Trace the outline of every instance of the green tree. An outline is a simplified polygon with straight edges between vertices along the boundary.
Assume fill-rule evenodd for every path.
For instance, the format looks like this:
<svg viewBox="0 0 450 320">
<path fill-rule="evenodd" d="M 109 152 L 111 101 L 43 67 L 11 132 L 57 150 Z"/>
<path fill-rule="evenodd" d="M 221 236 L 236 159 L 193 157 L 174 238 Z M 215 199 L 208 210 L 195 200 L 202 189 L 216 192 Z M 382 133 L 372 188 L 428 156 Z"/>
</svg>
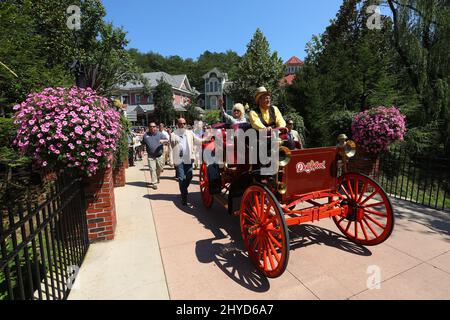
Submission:
<svg viewBox="0 0 450 320">
<path fill-rule="evenodd" d="M 170 123 L 176 118 L 176 114 L 173 105 L 173 98 L 172 87 L 161 78 L 158 82 L 158 84 L 155 89 L 154 94 L 155 111 L 155 115 L 159 122 Z"/>
<path fill-rule="evenodd" d="M 254 104 L 254 94 L 257 87 L 264 86 L 276 96 L 278 92 L 278 84 L 283 75 L 283 62 L 278 56 L 277 52 L 271 53 L 268 41 L 267 40 L 260 29 L 257 29 L 252 39 L 248 45 L 246 53 L 239 64 L 236 71 L 239 76 L 233 79 L 234 81 L 230 91 L 234 101 L 240 101 L 245 103 Z"/>
<path fill-rule="evenodd" d="M 0 2 L 0 41 L 2 45 L 0 49 L 0 56 L 3 62 L 16 72 L 17 78 L 8 72 L 4 68 L 0 68 L 0 99 L 9 106 L 25 98 L 26 94 L 50 86 L 69 86 L 74 84 L 74 76 L 71 72 L 70 66 L 76 61 L 80 61 L 87 78 L 88 85 L 105 95 L 110 95 L 114 84 L 123 83 L 135 75 L 132 61 L 124 49 L 127 44 L 123 30 L 113 28 L 111 24 L 107 24 L 104 20 L 106 12 L 100 0 L 61 0 L 57 1 L 49 0 L 32 1 L 28 0 L 9 0 Z M 72 5 L 78 5 L 81 10 L 81 30 L 69 30 L 67 23 L 70 16 L 66 10 Z"/>
<path fill-rule="evenodd" d="M 446 0 L 386 0 L 392 13 L 393 25 L 393 43 L 398 53 L 399 63 L 403 68 L 403 73 L 407 75 L 406 81 L 413 89 L 419 103 L 414 104 L 409 110 L 415 125 L 422 127 L 425 133 L 430 132 L 431 128 L 437 128 L 434 135 L 438 139 L 433 143 L 442 143 L 446 153 L 450 158 L 450 61 L 449 57 L 450 47 L 450 2 Z M 434 123 L 439 125 L 431 125 Z"/>
<path fill-rule="evenodd" d="M 382 19 L 381 30 L 370 30 L 367 26 L 368 15 L 366 9 L 368 3 L 364 3 L 360 0 L 345 0 L 336 17 L 321 36 L 315 36 L 307 46 L 307 54 L 304 67 L 299 71 L 293 85 L 288 92 L 291 97 L 292 105 L 305 119 L 306 126 L 309 130 L 308 144 L 312 146 L 321 146 L 335 143 L 334 131 L 329 124 L 329 118 L 332 113 L 346 110 L 353 111 L 361 111 L 376 105 L 391 105 L 398 100 L 396 88 L 397 80 L 393 71 L 395 53 L 391 44 L 391 23 L 388 17 Z"/>
<path fill-rule="evenodd" d="M 221 114 L 220 110 L 207 110 L 204 115 L 203 117 L 203 121 L 208 124 L 213 124 L 221 122 Z"/>
</svg>

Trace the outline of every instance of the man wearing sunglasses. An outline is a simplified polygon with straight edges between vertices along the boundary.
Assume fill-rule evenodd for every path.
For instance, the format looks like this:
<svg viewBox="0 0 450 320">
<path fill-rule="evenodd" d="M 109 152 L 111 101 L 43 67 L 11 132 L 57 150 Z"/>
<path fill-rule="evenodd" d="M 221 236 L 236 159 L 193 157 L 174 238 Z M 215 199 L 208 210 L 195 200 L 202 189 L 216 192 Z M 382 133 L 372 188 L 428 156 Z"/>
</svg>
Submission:
<svg viewBox="0 0 450 320">
<path fill-rule="evenodd" d="M 148 156 L 148 164 L 150 169 L 151 175 L 151 186 L 155 191 L 157 188 L 157 183 L 159 185 L 160 175 L 163 170 L 164 164 L 163 155 L 164 149 L 164 145 L 168 145 L 169 141 L 158 129 L 158 128 L 154 122 L 149 124 L 149 130 L 144 136 L 142 142 L 145 144 Z"/>
<path fill-rule="evenodd" d="M 192 131 L 186 129 L 186 121 L 183 117 L 177 120 L 177 129 L 172 133 L 171 140 L 173 144 L 173 157 L 181 195 L 182 205 L 187 206 L 188 189 L 193 176 L 193 163 L 195 159 L 195 152 L 194 147 L 195 143 L 202 143 L 203 139 L 196 137 Z"/>
</svg>

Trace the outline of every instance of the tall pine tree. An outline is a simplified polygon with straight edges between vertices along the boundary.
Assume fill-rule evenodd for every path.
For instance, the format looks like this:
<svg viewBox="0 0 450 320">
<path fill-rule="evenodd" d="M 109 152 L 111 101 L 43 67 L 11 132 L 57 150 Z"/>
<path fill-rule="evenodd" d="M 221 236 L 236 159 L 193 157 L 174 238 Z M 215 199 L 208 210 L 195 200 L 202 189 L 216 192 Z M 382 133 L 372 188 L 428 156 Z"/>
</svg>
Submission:
<svg viewBox="0 0 450 320">
<path fill-rule="evenodd" d="M 254 97 L 255 91 L 259 86 L 264 86 L 276 96 L 278 91 L 278 84 L 283 75 L 283 62 L 278 56 L 277 52 L 271 53 L 268 41 L 267 40 L 260 29 L 257 29 L 251 41 L 247 46 L 247 51 L 238 66 L 232 87 L 230 89 L 230 93 L 235 101 L 239 102 L 248 103 L 254 106 Z"/>
</svg>

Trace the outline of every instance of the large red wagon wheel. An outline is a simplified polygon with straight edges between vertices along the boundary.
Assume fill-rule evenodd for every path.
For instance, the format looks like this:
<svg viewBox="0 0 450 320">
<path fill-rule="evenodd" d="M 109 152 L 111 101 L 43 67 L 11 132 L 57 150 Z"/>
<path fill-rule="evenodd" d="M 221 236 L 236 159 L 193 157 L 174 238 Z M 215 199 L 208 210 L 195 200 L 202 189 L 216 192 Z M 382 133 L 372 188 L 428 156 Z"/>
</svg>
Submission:
<svg viewBox="0 0 450 320">
<path fill-rule="evenodd" d="M 282 209 L 273 194 L 265 187 L 257 185 L 253 185 L 246 189 L 241 202 L 240 217 L 241 232 L 243 237 L 244 244 L 248 252 L 250 258 L 255 265 L 266 277 L 275 278 L 281 275 L 285 270 L 288 262 L 289 254 L 289 243 L 288 232 Z"/>
<path fill-rule="evenodd" d="M 356 173 L 346 173 L 339 178 L 339 183 L 338 192 L 344 197 L 340 205 L 349 207 L 346 215 L 336 216 L 332 218 L 342 233 L 352 241 L 359 244 L 368 246 L 380 244 L 386 240 L 390 235 L 394 226 L 394 215 L 391 203 L 385 192 L 380 185 L 370 178 L 364 175 Z"/>
<path fill-rule="evenodd" d="M 200 189 L 201 193 L 202 201 L 205 207 L 209 209 L 212 206 L 214 197 L 210 194 L 209 189 L 209 183 L 206 164 L 203 162 L 201 165 L 199 176 L 200 184 Z"/>
</svg>

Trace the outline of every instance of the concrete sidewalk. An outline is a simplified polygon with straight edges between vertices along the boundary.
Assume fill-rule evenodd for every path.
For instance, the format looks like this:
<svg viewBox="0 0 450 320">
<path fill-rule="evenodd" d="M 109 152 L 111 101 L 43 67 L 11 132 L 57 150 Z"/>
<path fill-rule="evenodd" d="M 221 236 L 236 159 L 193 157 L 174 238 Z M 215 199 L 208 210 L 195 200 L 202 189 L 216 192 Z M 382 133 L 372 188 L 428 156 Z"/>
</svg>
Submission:
<svg viewBox="0 0 450 320">
<path fill-rule="evenodd" d="M 238 218 L 229 216 L 226 210 L 216 202 L 210 210 L 205 210 L 201 202 L 197 176 L 190 187 L 190 200 L 195 208 L 181 207 L 177 185 L 173 178 L 173 171 L 167 171 L 163 174 L 161 188 L 157 191 L 151 191 L 150 195 L 169 291 L 170 299 L 293 299 L 297 300 L 308 299 L 450 299 L 450 214 L 428 209 L 402 201 L 392 200 L 396 214 L 396 225 L 392 235 L 385 243 L 374 247 L 364 247 L 353 243 L 343 237 L 331 219 L 322 220 L 318 223 L 301 225 L 290 228 L 290 257 L 286 272 L 278 279 L 267 279 L 256 271 L 243 248 Z M 379 289 L 369 290 L 368 285 L 379 283 Z"/>
<path fill-rule="evenodd" d="M 91 244 L 83 264 L 76 279 L 74 287 L 69 296 L 69 300 L 122 300 L 133 299 L 138 300 L 143 299 L 160 300 L 169 298 L 152 212 L 145 181 L 144 166 L 147 162 L 141 161 L 134 166 L 126 170 L 127 187 L 115 188 L 115 193 L 117 217 L 117 224 L 116 235 L 113 241 Z"/>
<path fill-rule="evenodd" d="M 138 166 L 127 170 L 127 187 L 116 189 L 118 220 L 117 238 L 113 241 L 91 245 L 70 298 L 77 299 L 238 299 L 450 299 L 450 213 L 444 213 L 414 205 L 404 201 L 392 200 L 396 214 L 396 225 L 390 238 L 383 244 L 373 247 L 362 247 L 351 242 L 341 235 L 331 219 L 326 219 L 314 224 L 306 224 L 290 228 L 291 249 L 289 262 L 286 272 L 278 279 L 267 279 L 256 271 L 243 249 L 238 218 L 229 216 L 224 208 L 215 203 L 210 210 L 205 210 L 201 202 L 197 174 L 192 182 L 189 199 L 194 208 L 181 207 L 178 185 L 174 178 L 174 169 L 166 169 L 161 178 L 159 190 L 148 190 L 149 172 L 140 161 Z M 379 289 L 368 290 L 368 284 L 380 283 Z"/>
</svg>

